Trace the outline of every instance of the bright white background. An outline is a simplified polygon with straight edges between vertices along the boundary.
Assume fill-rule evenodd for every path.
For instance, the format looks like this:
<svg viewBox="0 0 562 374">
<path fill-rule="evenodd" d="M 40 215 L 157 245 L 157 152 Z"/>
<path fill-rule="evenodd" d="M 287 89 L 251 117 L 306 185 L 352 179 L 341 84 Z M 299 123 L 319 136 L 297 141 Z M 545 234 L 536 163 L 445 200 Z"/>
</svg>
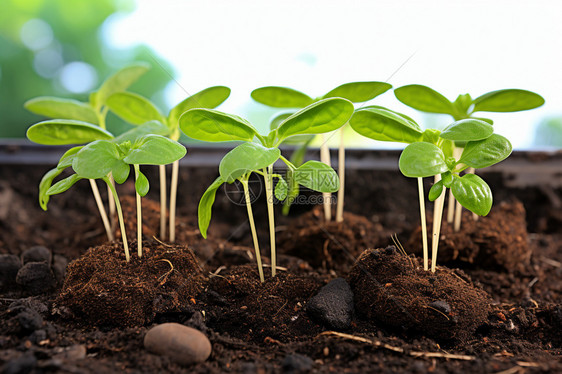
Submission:
<svg viewBox="0 0 562 374">
<path fill-rule="evenodd" d="M 164 1 L 139 0 L 134 13 L 113 15 L 104 25 L 101 35 L 114 49 L 144 43 L 175 66 L 174 75 L 179 84 L 173 82 L 167 87 L 166 96 L 170 106 L 187 96 L 182 87 L 190 94 L 212 85 L 226 85 L 232 89 L 232 97 L 219 108 L 263 123 L 255 125 L 265 129 L 267 116 L 274 113 L 251 101 L 250 92 L 255 88 L 266 85 L 280 85 L 292 87 L 313 96 L 320 96 L 341 83 L 370 80 L 388 81 L 395 87 L 415 83 L 428 85 L 453 100 L 461 93 L 470 93 L 473 98 L 492 90 L 507 88 L 529 89 L 545 96 L 546 104 L 539 109 L 511 114 L 491 114 L 486 116 L 495 120 L 496 132 L 508 136 L 516 148 L 529 148 L 534 134 L 534 126 L 548 116 L 562 115 L 562 1 L 318 1 L 185 1 Z M 423 126 L 444 126 L 450 121 L 447 116 L 422 114 L 403 105 L 395 99 L 392 92 L 388 92 L 371 102 L 410 115 Z"/>
</svg>

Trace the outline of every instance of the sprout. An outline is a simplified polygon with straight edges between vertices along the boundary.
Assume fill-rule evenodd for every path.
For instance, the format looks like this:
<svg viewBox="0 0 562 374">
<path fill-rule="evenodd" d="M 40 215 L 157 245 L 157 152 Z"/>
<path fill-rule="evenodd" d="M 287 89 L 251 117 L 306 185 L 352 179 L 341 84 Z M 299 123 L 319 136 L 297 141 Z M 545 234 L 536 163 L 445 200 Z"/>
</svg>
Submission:
<svg viewBox="0 0 562 374">
<path fill-rule="evenodd" d="M 280 200 L 287 199 L 288 189 L 286 181 L 279 175 L 273 173 L 273 164 L 279 159 L 287 165 L 293 182 L 319 192 L 328 193 L 338 191 L 339 181 L 334 170 L 329 166 L 317 161 L 309 161 L 298 167 L 282 156 L 278 146 L 290 136 L 317 134 L 336 130 L 346 123 L 353 113 L 353 104 L 347 100 L 339 98 L 330 98 L 318 101 L 295 113 L 284 120 L 266 136 L 262 136 L 248 121 L 240 117 L 208 109 L 192 109 L 182 115 L 179 122 L 182 131 L 195 139 L 212 142 L 233 141 L 242 141 L 243 143 L 225 155 L 219 166 L 220 175 L 205 192 L 199 204 L 198 215 L 200 232 L 205 238 L 211 218 L 211 211 L 217 189 L 224 183 L 232 183 L 238 180 L 243 186 L 261 280 L 264 280 L 258 241 L 255 230 L 247 183 L 251 173 L 262 175 L 265 181 L 270 237 L 272 276 L 276 276 L 276 262 L 275 233 L 273 207 L 273 194 Z M 273 178 L 279 179 L 274 191 Z M 255 137 L 261 144 L 253 143 Z"/>
<path fill-rule="evenodd" d="M 299 91 L 290 88 L 273 86 L 258 88 L 251 93 L 252 98 L 256 101 L 275 108 L 301 108 L 323 99 L 337 97 L 346 99 L 354 103 L 364 102 L 372 99 L 392 88 L 390 84 L 383 82 L 354 82 L 341 85 L 321 97 L 314 99 Z M 338 171 L 341 185 L 338 194 L 336 213 L 336 222 L 342 222 L 343 218 L 345 187 L 345 160 L 344 125 L 340 130 L 340 140 L 338 162 Z M 314 137 L 301 137 L 288 138 L 283 144 L 294 144 L 299 146 L 290 159 L 296 166 L 302 164 L 305 152 Z M 298 184 L 293 181 L 292 176 L 288 173 L 287 178 L 289 182 L 289 197 L 286 201 L 283 211 L 285 215 L 288 214 L 291 202 L 299 193 Z M 330 166 L 330 153 L 327 143 L 327 136 L 323 133 L 320 151 L 321 161 Z M 327 221 L 331 221 L 331 203 L 330 194 L 324 194 L 324 214 Z M 271 122 L 271 129 L 275 128 L 292 113 L 282 113 L 274 118 Z"/>
<path fill-rule="evenodd" d="M 118 92 L 111 95 L 107 101 L 108 107 L 118 116 L 131 124 L 138 126 L 150 122 L 156 122 L 161 124 L 160 128 L 155 128 L 153 134 L 164 135 L 175 141 L 179 140 L 180 134 L 178 119 L 185 111 L 194 108 L 215 108 L 225 101 L 230 96 L 230 89 L 223 86 L 214 86 L 201 91 L 187 98 L 171 109 L 167 116 L 163 115 L 150 100 L 140 95 L 128 92 Z M 172 165 L 172 173 L 170 197 L 170 233 L 169 238 L 170 242 L 175 242 L 175 228 L 176 204 L 179 166 L 179 162 L 175 161 Z M 165 239 L 166 233 L 166 207 L 167 203 L 166 184 L 166 174 L 165 165 L 160 165 L 159 169 L 160 177 L 160 236 Z"/>
</svg>

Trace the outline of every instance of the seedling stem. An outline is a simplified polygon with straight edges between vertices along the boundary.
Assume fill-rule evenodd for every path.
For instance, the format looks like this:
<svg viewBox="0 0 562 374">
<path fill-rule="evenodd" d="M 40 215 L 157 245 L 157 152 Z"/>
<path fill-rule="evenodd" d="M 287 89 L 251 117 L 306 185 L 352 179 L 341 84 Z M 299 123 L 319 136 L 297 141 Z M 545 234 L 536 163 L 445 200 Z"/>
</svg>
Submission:
<svg viewBox="0 0 562 374">
<path fill-rule="evenodd" d="M 427 232 L 426 219 L 425 206 L 424 195 L 423 178 L 418 177 L 418 190 L 419 194 L 420 214 L 421 222 L 422 238 L 423 256 L 424 270 L 428 271 L 428 249 Z"/>
<path fill-rule="evenodd" d="M 329 148 L 327 144 L 327 138 L 326 134 L 322 134 L 322 144 L 320 148 L 320 154 L 321 162 L 331 167 L 330 152 Z M 327 222 L 331 221 L 332 217 L 331 208 L 331 193 L 323 193 L 323 201 L 324 213 L 325 221 Z"/>
<path fill-rule="evenodd" d="M 115 203 L 118 216 L 119 220 L 120 228 L 122 236 L 126 260 L 128 262 L 130 261 L 130 257 L 127 238 L 126 236 L 126 232 L 124 224 L 124 220 L 122 211 L 120 203 L 118 197 L 117 192 L 115 188 L 111 182 L 108 177 L 104 177 L 103 179 L 107 184 L 112 194 Z"/>
<path fill-rule="evenodd" d="M 166 212 L 167 208 L 166 179 L 166 165 L 159 165 L 160 192 L 160 236 L 164 241 L 166 237 Z"/>
<path fill-rule="evenodd" d="M 137 249 L 138 257 L 142 257 L 142 209 L 141 198 L 140 194 L 136 191 L 137 218 Z M 134 164 L 135 180 L 139 179 L 139 173 L 140 169 L 138 164 Z"/>
<path fill-rule="evenodd" d="M 109 186 L 107 188 L 108 195 L 109 216 L 111 227 L 112 232 L 114 232 L 115 228 L 115 212 L 116 214 L 115 207 L 115 201 L 111 198 L 109 196 L 111 194 L 111 190 Z M 115 183 L 113 177 L 110 172 L 108 177 L 110 182 L 112 186 L 115 186 Z"/>
<path fill-rule="evenodd" d="M 264 278 L 263 268 L 261 260 L 261 253 L 259 247 L 259 243 L 255 226 L 251 204 L 250 194 L 249 191 L 247 179 L 249 177 L 245 177 L 241 182 L 243 186 L 248 215 L 251 230 L 252 234 L 256 258 L 260 279 L 263 284 Z"/>
<path fill-rule="evenodd" d="M 345 185 L 345 153 L 344 130 L 347 124 L 342 126 L 340 130 L 340 141 L 338 159 L 338 170 L 340 182 L 340 189 L 338 190 L 338 194 L 336 214 L 336 222 L 343 222 L 344 203 L 344 199 L 345 191 L 344 193 Z"/>
<path fill-rule="evenodd" d="M 176 205 L 177 189 L 178 181 L 179 165 L 179 161 L 174 161 L 172 167 L 171 189 L 170 196 L 170 222 L 169 226 L 170 232 L 170 242 L 175 243 L 175 227 Z"/>
<path fill-rule="evenodd" d="M 105 209 L 96 183 L 94 179 L 89 179 L 92 191 L 104 226 L 109 241 L 114 241 L 114 236 L 108 219 L 107 214 Z"/>
<path fill-rule="evenodd" d="M 273 203 L 273 182 L 272 173 L 273 165 L 269 165 L 267 169 L 263 169 L 266 188 L 266 196 L 267 200 L 268 214 L 270 233 L 271 262 L 272 270 L 272 277 L 275 277 L 276 273 L 276 251 L 275 228 L 274 218 Z"/>
<path fill-rule="evenodd" d="M 431 271 L 435 272 L 436 269 L 437 257 L 442 217 L 444 205 L 444 201 L 446 193 L 446 187 L 443 192 L 436 200 L 434 206 L 433 228 L 432 245 L 432 256 Z M 441 180 L 441 175 L 435 175 L 435 183 Z"/>
</svg>

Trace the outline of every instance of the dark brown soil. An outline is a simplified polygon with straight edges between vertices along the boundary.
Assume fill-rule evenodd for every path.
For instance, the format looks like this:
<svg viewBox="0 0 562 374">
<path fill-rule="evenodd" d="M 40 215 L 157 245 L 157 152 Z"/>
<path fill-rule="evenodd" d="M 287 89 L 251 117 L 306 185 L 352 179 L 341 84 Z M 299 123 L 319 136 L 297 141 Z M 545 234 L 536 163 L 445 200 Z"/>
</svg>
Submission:
<svg viewBox="0 0 562 374">
<path fill-rule="evenodd" d="M 86 326 L 108 325 L 115 326 L 137 326 L 152 322 L 157 314 L 188 312 L 195 301 L 196 297 L 202 289 L 204 277 L 192 251 L 184 246 L 161 244 L 155 241 L 143 242 L 142 259 L 137 256 L 135 242 L 131 247 L 131 261 L 126 262 L 122 244 L 117 241 L 89 249 L 85 255 L 69 264 L 65 281 L 53 309 L 64 317 L 73 317 Z"/>
<path fill-rule="evenodd" d="M 490 309 L 491 299 L 483 290 L 477 288 L 466 274 L 443 267 L 438 267 L 435 273 L 424 271 L 417 258 L 408 257 L 400 253 L 393 245 L 384 249 L 366 250 L 360 257 L 349 274 L 350 284 L 354 293 L 357 311 L 370 320 L 402 330 L 417 330 L 437 339 L 448 340 L 456 339 L 463 340 L 471 336 L 477 328 L 486 321 Z"/>
<path fill-rule="evenodd" d="M 452 224 L 443 221 L 441 229 L 438 258 L 438 263 L 451 264 L 462 266 L 470 265 L 482 268 L 501 270 L 520 270 L 528 264 L 532 253 L 532 248 L 528 242 L 525 217 L 525 209 L 520 201 L 502 202 L 494 207 L 488 216 L 474 220 L 471 212 L 463 210 L 461 231 L 455 232 Z M 419 255 L 422 253 L 421 242 L 421 229 L 419 226 L 411 236 L 406 248 Z M 427 220 L 428 238 L 431 243 L 432 224 L 433 220 L 429 214 Z"/>
<path fill-rule="evenodd" d="M 142 219 L 143 238 L 159 237 L 160 225 L 160 203 L 147 198 L 142 198 L 141 201 L 143 218 Z M 137 217 L 136 196 L 121 196 L 120 201 L 124 218 L 124 222 L 128 239 L 131 240 L 137 237 Z M 121 233 L 119 228 L 119 224 L 116 221 L 114 225 L 116 239 L 121 239 Z M 168 223 L 168 215 L 167 217 L 167 225 Z"/>
<path fill-rule="evenodd" d="M 299 257 L 309 262 L 312 267 L 327 270 L 334 270 L 339 274 L 347 273 L 357 258 L 365 249 L 375 246 L 387 246 L 390 234 L 385 231 L 380 223 L 373 223 L 364 217 L 348 212 L 344 213 L 344 221 L 340 223 L 333 221 L 325 222 L 322 205 L 317 207 L 293 220 L 290 224 L 283 229 L 278 238 L 279 247 L 281 252 L 290 255 Z"/>
</svg>

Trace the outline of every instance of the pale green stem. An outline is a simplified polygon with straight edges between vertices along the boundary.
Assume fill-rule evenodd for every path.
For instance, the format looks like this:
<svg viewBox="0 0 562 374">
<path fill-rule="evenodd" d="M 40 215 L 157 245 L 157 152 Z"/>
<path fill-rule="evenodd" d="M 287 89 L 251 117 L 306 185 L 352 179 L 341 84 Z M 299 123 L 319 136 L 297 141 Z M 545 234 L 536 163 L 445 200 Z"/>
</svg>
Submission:
<svg viewBox="0 0 562 374">
<path fill-rule="evenodd" d="M 420 214 L 421 224 L 422 238 L 423 258 L 424 270 L 428 271 L 428 251 L 427 228 L 426 221 L 425 204 L 424 195 L 423 178 L 419 177 L 417 178 L 418 182 L 419 201 L 420 209 Z"/>
<path fill-rule="evenodd" d="M 457 213 L 456 212 L 455 208 L 458 209 L 458 204 L 455 204 L 455 199 L 453 195 L 451 188 L 449 191 L 448 201 L 447 220 L 449 224 L 453 223 Z M 463 148 L 459 147 L 454 147 L 453 152 L 453 157 L 458 160 L 461 156 L 462 154 Z M 456 221 L 455 224 L 456 226 Z"/>
<path fill-rule="evenodd" d="M 435 272 L 436 268 L 438 248 L 439 243 L 440 233 L 444 203 L 447 188 L 444 188 L 444 190 L 440 196 L 436 200 L 434 206 L 433 226 L 432 247 L 432 256 L 431 271 Z M 435 182 L 437 182 L 441 179 L 441 175 L 435 175 Z"/>
<path fill-rule="evenodd" d="M 340 183 L 340 187 L 338 191 L 338 196 L 336 212 L 336 222 L 343 222 L 344 203 L 345 187 L 345 150 L 344 133 L 344 129 L 346 125 L 344 125 L 340 130 L 340 141 L 338 159 L 338 171 Z"/>
<path fill-rule="evenodd" d="M 467 173 L 470 174 L 475 174 L 475 168 L 471 167 L 469 169 L 468 167 Z M 479 217 L 476 213 L 472 213 L 472 217 L 474 221 L 476 221 L 480 218 Z"/>
<path fill-rule="evenodd" d="M 122 236 L 125 254 L 127 263 L 130 259 L 127 237 L 126 233 L 121 205 L 118 198 L 117 192 L 115 188 L 108 178 L 104 178 L 104 180 L 107 184 L 111 192 L 116 205 L 116 208 L 119 220 L 120 228 Z"/>
<path fill-rule="evenodd" d="M 160 238 L 165 241 L 166 235 L 166 222 L 167 200 L 166 173 L 166 169 L 165 165 L 159 165 L 160 190 Z"/>
<path fill-rule="evenodd" d="M 114 236 L 108 219 L 107 214 L 105 209 L 96 183 L 94 179 L 89 179 L 91 187 L 95 200 L 97 206 L 109 241 L 114 241 Z"/>
<path fill-rule="evenodd" d="M 142 209 L 141 198 L 140 194 L 136 190 L 136 195 L 137 217 L 137 249 L 138 257 L 142 257 Z M 135 180 L 138 180 L 140 172 L 140 168 L 138 164 L 133 165 L 135 173 Z"/>
<path fill-rule="evenodd" d="M 112 232 L 114 232 L 115 228 L 115 214 L 116 212 L 115 207 L 115 203 L 114 199 L 110 198 L 111 192 L 109 185 L 107 187 L 108 196 L 109 216 L 111 227 Z M 115 183 L 111 173 L 110 173 L 108 177 L 110 182 L 113 187 L 115 186 Z"/>
<path fill-rule="evenodd" d="M 454 231 L 456 232 L 460 232 L 462 213 L 462 205 L 457 201 L 456 200 L 456 205 L 454 221 Z"/>
<path fill-rule="evenodd" d="M 179 160 L 175 160 L 172 166 L 171 188 L 170 197 L 170 221 L 169 225 L 170 235 L 170 242 L 175 243 L 176 224 L 175 226 L 176 212 L 176 203 L 178 182 L 179 166 Z"/>
<path fill-rule="evenodd" d="M 251 203 L 249 190 L 248 186 L 247 179 L 245 180 L 241 180 L 244 190 L 247 209 L 253 240 L 256 258 L 261 283 L 265 282 L 264 281 L 264 276 L 262 263 L 261 258 L 261 253 L 259 247 L 259 243 L 256 230 L 255 225 Z"/>
<path fill-rule="evenodd" d="M 329 148 L 327 144 L 327 139 L 326 134 L 322 134 L 322 142 L 320 150 L 320 154 L 321 162 L 325 163 L 326 165 L 331 166 L 330 153 Z M 327 222 L 331 221 L 332 216 L 331 209 L 331 193 L 322 193 L 323 201 L 324 213 L 325 221 Z"/>
<path fill-rule="evenodd" d="M 266 169 L 268 170 L 264 169 L 265 177 L 266 193 L 268 212 L 270 235 L 271 264 L 272 270 L 272 277 L 276 276 L 276 248 L 274 215 L 273 204 L 273 187 L 272 172 L 273 166 L 271 165 Z"/>
</svg>

